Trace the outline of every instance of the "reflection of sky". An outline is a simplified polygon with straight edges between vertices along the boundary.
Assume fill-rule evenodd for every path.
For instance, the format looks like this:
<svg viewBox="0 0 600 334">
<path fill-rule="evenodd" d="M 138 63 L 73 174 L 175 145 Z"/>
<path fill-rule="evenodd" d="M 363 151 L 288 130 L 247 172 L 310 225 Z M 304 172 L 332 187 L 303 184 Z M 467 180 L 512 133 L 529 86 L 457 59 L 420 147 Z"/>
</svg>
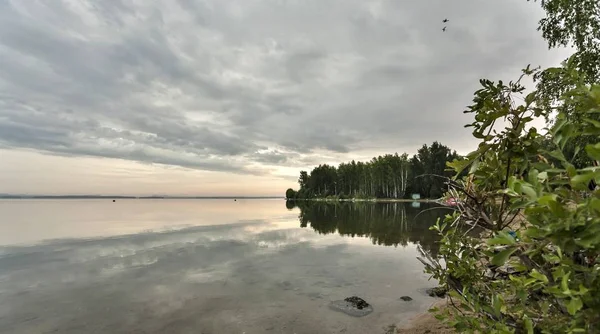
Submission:
<svg viewBox="0 0 600 334">
<path fill-rule="evenodd" d="M 153 219 L 153 229 L 162 230 L 158 233 L 143 232 L 147 227 L 129 211 L 121 208 L 121 219 L 131 218 L 135 227 L 124 227 L 114 234 L 116 223 L 96 221 L 100 214 L 88 209 L 97 224 L 110 227 L 104 232 L 96 225 L 93 238 L 82 229 L 88 224 L 84 220 L 77 230 L 40 243 L 42 232 L 32 231 L 38 243 L 23 245 L 24 237 L 16 245 L 0 247 L 0 333 L 57 331 L 62 333 L 101 332 L 168 332 L 263 333 L 270 328 L 299 333 L 331 333 L 346 329 L 346 333 L 377 333 L 381 327 L 404 321 L 415 312 L 424 310 L 433 300 L 418 290 L 433 285 L 422 272 L 414 246 L 403 248 L 373 246 L 369 238 L 345 238 L 336 234 L 320 235 L 309 229 L 298 228 L 297 211 L 288 212 L 281 201 L 255 201 L 256 213 L 249 207 L 239 210 L 240 222 L 227 224 L 224 218 L 211 225 L 203 222 L 211 215 L 217 218 L 220 209 L 227 218 L 237 215 L 235 203 L 205 203 L 201 201 L 181 204 L 146 202 L 145 210 L 137 206 L 134 211 L 144 213 L 143 217 L 161 216 L 174 207 L 195 206 L 169 215 L 169 220 Z M 353 318 L 327 309 L 328 302 L 357 294 L 374 305 L 375 312 L 364 318 Z M 79 208 L 52 201 L 55 206 L 51 227 L 72 219 Z M 36 203 L 29 203 L 29 210 L 21 210 L 20 221 L 27 221 L 27 212 L 37 219 Z M 195 226 L 170 230 L 166 227 L 193 221 L 201 222 Z M 397 301 L 404 294 L 416 299 L 410 303 Z M 3 206 L 1 213 L 16 212 Z M 112 220 L 117 215 L 113 212 L 105 214 Z M 193 220 L 192 213 L 198 213 L 201 219 Z M 210 204 L 214 205 L 206 211 L 200 210 Z M 137 228 L 139 233 L 126 234 Z M 54 230 L 46 235 L 57 236 Z M 35 221 L 41 227 L 43 222 Z"/>
<path fill-rule="evenodd" d="M 228 224 L 254 220 L 273 220 L 291 222 L 297 214 L 281 209 L 284 205 L 282 200 L 212 200 L 150 200 L 118 199 L 113 203 L 111 199 L 98 200 L 0 200 L 0 245 L 38 242 L 42 240 L 66 238 L 85 238 L 120 235 L 152 231 L 161 231 L 186 227 Z"/>
</svg>

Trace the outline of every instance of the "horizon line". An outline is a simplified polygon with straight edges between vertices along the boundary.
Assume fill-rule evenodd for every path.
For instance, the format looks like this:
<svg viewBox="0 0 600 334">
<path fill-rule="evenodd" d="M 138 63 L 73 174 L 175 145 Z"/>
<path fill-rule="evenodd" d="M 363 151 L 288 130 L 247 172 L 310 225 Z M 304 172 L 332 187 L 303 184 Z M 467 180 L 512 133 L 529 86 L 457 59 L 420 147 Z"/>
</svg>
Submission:
<svg viewBox="0 0 600 334">
<path fill-rule="evenodd" d="M 254 198 L 285 198 L 285 196 L 261 195 L 255 195 L 251 196 L 245 195 L 238 196 L 232 195 L 138 195 L 97 195 L 93 194 L 75 195 L 71 194 L 61 195 L 30 194 L 0 194 L 0 198 L 6 199 L 9 198 L 126 198 L 135 199 L 142 198 L 140 199 L 149 198 L 187 198 L 194 199 L 192 198 L 200 199 L 204 198 L 209 199 L 216 199 L 220 198 L 227 199 L 245 198 L 249 199 Z"/>
</svg>

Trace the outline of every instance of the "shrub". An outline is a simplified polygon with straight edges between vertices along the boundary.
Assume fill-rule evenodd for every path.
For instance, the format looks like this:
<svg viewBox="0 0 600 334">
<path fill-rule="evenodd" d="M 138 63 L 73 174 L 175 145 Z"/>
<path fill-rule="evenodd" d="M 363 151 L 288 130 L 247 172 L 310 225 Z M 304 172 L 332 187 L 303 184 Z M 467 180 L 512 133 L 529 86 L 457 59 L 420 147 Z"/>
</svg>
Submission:
<svg viewBox="0 0 600 334">
<path fill-rule="evenodd" d="M 600 332 L 600 189 L 593 186 L 600 183 L 600 143 L 587 143 L 577 140 L 583 136 L 600 136 L 600 85 L 579 83 L 562 95 L 560 108 L 543 107 L 537 90 L 524 96 L 524 104 L 517 105 L 514 98 L 525 91 L 519 80 L 507 84 L 481 80 L 482 88 L 475 93 L 474 104 L 465 112 L 474 114 L 473 135 L 480 140 L 479 148 L 464 159 L 448 164 L 457 175 L 467 169 L 467 177 L 448 180 L 451 189 L 445 196 L 459 198 L 455 213 L 433 226 L 441 235 L 440 258 L 420 258 L 426 265 L 426 271 L 448 288 L 453 306 L 436 315 L 460 332 L 516 333 L 585 333 Z M 548 134 L 542 135 L 530 124 L 534 117 L 548 117 L 556 112 L 555 122 Z M 575 146 L 575 153 L 585 155 L 589 164 L 578 168 L 564 155 L 568 145 Z M 546 70 L 562 73 L 572 79 L 582 76 L 568 61 L 561 67 Z M 483 230 L 482 238 L 475 238 L 464 232 L 465 228 Z M 539 73 L 528 67 L 521 78 Z M 492 129 L 502 121 L 507 127 L 497 132 Z"/>
</svg>

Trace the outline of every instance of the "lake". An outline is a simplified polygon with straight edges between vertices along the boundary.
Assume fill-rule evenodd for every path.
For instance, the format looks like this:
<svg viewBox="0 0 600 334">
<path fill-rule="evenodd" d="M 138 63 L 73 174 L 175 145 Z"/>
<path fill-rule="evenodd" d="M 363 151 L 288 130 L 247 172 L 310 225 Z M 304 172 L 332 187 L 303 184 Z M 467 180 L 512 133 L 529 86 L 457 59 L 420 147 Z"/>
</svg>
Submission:
<svg viewBox="0 0 600 334">
<path fill-rule="evenodd" d="M 419 209 L 408 203 L 302 203 L 300 208 L 283 200 L 174 200 L 101 199 L 97 200 L 0 200 L 0 333 L 259 333 L 387 333 L 392 326 L 405 326 L 411 317 L 428 309 L 437 300 L 426 295 L 423 290 L 437 285 L 423 271 L 423 266 L 417 259 L 417 245 L 434 254 L 438 237 L 427 228 L 448 211 L 421 204 Z M 329 307 L 330 302 L 357 295 L 372 305 L 374 312 L 362 317 L 353 317 Z M 411 296 L 412 301 L 399 300 L 401 296 Z"/>
</svg>

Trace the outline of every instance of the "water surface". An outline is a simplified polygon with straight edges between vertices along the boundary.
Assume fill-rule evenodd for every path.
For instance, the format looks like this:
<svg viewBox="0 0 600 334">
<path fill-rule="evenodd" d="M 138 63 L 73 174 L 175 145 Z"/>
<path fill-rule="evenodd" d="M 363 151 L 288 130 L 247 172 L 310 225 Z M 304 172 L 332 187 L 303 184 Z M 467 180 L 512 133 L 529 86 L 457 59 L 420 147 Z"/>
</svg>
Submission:
<svg viewBox="0 0 600 334">
<path fill-rule="evenodd" d="M 435 300 L 425 295 L 422 289 L 436 285 L 422 271 L 422 266 L 417 260 L 416 244 L 421 244 L 427 251 L 434 252 L 436 236 L 427 229 L 443 211 L 431 210 L 418 214 L 428 207 L 414 208 L 409 204 L 362 204 L 326 205 L 315 203 L 298 208 L 279 200 L 132 200 L 0 200 L 0 333 L 373 333 L 384 333 L 392 325 L 402 326 L 414 315 L 427 309 Z M 330 302 L 353 295 L 359 296 L 373 305 L 373 313 L 357 319 L 329 309 Z M 409 303 L 399 300 L 404 294 L 413 297 Z"/>
</svg>

